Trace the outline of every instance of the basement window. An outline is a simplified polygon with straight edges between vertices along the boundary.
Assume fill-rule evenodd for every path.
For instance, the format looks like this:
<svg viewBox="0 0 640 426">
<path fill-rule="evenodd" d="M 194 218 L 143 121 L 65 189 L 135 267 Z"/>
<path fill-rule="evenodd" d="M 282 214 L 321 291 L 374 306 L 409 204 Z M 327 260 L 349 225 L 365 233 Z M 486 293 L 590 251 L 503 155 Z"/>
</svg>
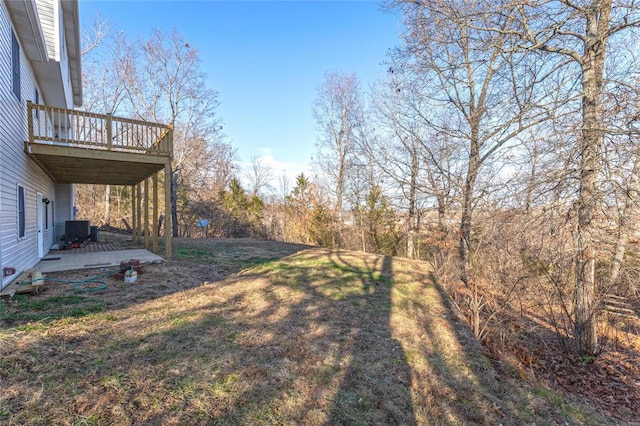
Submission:
<svg viewBox="0 0 640 426">
<path fill-rule="evenodd" d="M 25 223 L 26 225 L 25 206 L 25 191 L 24 186 L 18 185 L 17 190 L 17 208 L 18 234 L 18 238 L 21 239 L 25 237 L 26 232 L 26 228 Z"/>
<path fill-rule="evenodd" d="M 20 85 L 20 47 L 16 35 L 12 30 L 12 84 L 13 92 L 18 99 L 21 100 Z"/>
</svg>

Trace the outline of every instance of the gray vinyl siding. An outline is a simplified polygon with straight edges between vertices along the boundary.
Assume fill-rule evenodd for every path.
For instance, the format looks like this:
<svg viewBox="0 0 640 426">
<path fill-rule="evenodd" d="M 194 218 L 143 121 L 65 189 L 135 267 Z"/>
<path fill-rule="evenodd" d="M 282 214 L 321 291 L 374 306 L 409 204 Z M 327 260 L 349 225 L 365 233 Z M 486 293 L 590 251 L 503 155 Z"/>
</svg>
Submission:
<svg viewBox="0 0 640 426">
<path fill-rule="evenodd" d="M 4 2 L 0 2 L 0 106 L 0 181 L 0 267 L 14 267 L 19 272 L 34 266 L 38 261 L 36 210 L 36 192 L 51 200 L 55 200 L 54 184 L 44 172 L 24 151 L 24 143 L 27 139 L 27 114 L 26 101 L 31 98 L 37 85 L 30 65 L 21 46 L 20 64 L 22 100 L 18 100 L 12 90 L 11 55 L 11 37 L 12 25 Z M 18 184 L 25 188 L 26 232 L 24 238 L 18 239 L 17 188 Z M 53 244 L 55 227 L 49 226 L 48 230 L 43 227 L 44 253 Z M 4 277 L 2 283 L 3 288 L 14 277 Z"/>
<path fill-rule="evenodd" d="M 36 0 L 36 5 L 47 50 L 49 58 L 54 60 L 59 61 L 58 36 L 57 27 L 58 11 L 59 9 L 55 3 L 59 0 Z"/>
<path fill-rule="evenodd" d="M 56 242 L 60 242 L 60 238 L 65 232 L 65 221 L 74 220 L 75 194 L 75 189 L 73 184 L 55 184 L 55 234 Z"/>
<path fill-rule="evenodd" d="M 58 28 L 61 28 L 58 32 L 59 60 L 62 77 L 64 92 L 66 95 L 66 108 L 71 109 L 75 108 L 72 93 L 72 88 L 70 71 L 70 67 L 66 43 L 63 19 L 63 14 L 60 12 L 57 14 L 59 19 Z M 57 5 L 57 10 L 60 11 L 60 5 Z"/>
</svg>

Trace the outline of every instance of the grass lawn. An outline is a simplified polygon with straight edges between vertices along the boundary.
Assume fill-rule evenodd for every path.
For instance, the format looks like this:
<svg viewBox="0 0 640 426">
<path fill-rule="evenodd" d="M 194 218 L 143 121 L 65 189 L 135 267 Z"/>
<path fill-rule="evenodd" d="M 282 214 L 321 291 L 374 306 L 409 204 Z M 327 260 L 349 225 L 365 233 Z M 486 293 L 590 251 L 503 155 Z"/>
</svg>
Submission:
<svg viewBox="0 0 640 426">
<path fill-rule="evenodd" d="M 368 425 L 389 424 L 593 424 L 605 422 L 594 411 L 539 384 L 499 375 L 451 306 L 426 264 L 403 259 L 253 240 L 175 240 L 175 259 L 162 265 L 149 265 L 136 283 L 129 284 L 108 279 L 109 288 L 93 293 L 74 293 L 70 284 L 49 282 L 40 294 L 17 297 L 0 308 L 0 424 L 65 425 L 322 424 Z M 54 275 L 61 279 L 82 279 L 102 271 L 91 270 Z"/>
</svg>

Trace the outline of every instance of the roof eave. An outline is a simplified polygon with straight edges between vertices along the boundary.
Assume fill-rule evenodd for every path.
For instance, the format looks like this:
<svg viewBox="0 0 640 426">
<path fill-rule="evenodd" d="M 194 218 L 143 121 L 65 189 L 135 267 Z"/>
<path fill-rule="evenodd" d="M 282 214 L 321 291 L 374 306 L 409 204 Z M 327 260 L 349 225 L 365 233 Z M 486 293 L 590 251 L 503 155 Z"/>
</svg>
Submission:
<svg viewBox="0 0 640 426">
<path fill-rule="evenodd" d="M 81 106 L 83 102 L 82 83 L 81 54 L 80 28 L 79 17 L 79 8 L 77 0 L 61 0 L 62 7 L 65 37 L 67 45 L 67 50 L 69 58 L 69 66 L 73 97 L 73 101 L 76 106 Z"/>
<path fill-rule="evenodd" d="M 46 44 L 35 2 L 32 0 L 23 0 L 21 1 L 6 1 L 5 4 L 11 16 L 17 34 L 21 41 L 27 56 L 31 61 L 46 62 L 49 60 Z"/>
</svg>

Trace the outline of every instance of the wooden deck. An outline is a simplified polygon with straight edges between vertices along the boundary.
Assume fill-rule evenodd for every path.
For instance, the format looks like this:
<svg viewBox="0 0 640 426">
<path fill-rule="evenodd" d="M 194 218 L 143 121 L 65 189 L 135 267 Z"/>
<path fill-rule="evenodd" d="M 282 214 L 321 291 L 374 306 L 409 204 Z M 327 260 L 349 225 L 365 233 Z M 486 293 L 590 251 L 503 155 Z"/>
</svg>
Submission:
<svg viewBox="0 0 640 426">
<path fill-rule="evenodd" d="M 157 252 L 159 245 L 156 221 L 149 222 L 149 209 L 153 210 L 152 218 L 157 218 L 159 205 L 158 190 L 159 174 L 163 171 L 165 177 L 170 175 L 173 152 L 173 126 L 169 125 L 89 112 L 58 108 L 28 102 L 28 139 L 24 145 L 24 150 L 44 171 L 54 182 L 64 184 L 95 184 L 132 186 L 132 197 L 133 239 L 138 243 L 142 242 L 142 235 L 153 235 L 153 250 Z M 165 229 L 171 229 L 171 210 L 170 185 L 165 185 L 164 204 Z M 165 236 L 165 257 L 171 258 L 171 236 L 169 231 Z M 148 248 L 151 243 L 146 237 L 144 244 Z M 152 183 L 153 195 L 148 194 Z"/>
<path fill-rule="evenodd" d="M 73 183 L 127 185 L 134 185 L 162 170 L 171 160 L 173 153 L 173 127 L 168 125 L 118 117 L 107 114 L 99 114 L 82 111 L 70 110 L 28 103 L 29 140 L 25 142 L 25 150 L 56 183 Z"/>
</svg>

